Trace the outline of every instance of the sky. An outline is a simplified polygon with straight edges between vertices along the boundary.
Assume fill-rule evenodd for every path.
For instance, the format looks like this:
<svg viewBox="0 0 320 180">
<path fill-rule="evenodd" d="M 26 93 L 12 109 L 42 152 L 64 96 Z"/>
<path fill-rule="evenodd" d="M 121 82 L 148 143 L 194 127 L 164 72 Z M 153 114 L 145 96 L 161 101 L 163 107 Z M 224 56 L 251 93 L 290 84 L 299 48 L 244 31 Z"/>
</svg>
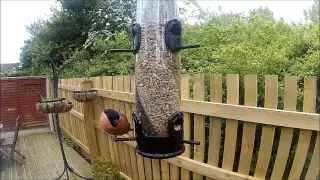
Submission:
<svg viewBox="0 0 320 180">
<path fill-rule="evenodd" d="M 28 39 L 29 35 L 26 31 L 25 26 L 37 20 L 37 17 L 47 17 L 50 13 L 50 6 L 56 4 L 56 0 L 0 0 L 1 6 L 1 37 L 0 35 L 1 43 L 1 63 L 14 63 L 19 62 L 19 55 L 21 51 L 20 49 L 24 44 L 24 40 Z M 242 12 L 247 14 L 249 10 L 261 7 L 259 6 L 268 7 L 274 14 L 275 18 L 279 19 L 280 17 L 284 18 L 285 22 L 291 23 L 292 22 L 297 22 L 303 20 L 303 10 L 312 6 L 312 0 L 305 0 L 301 1 L 295 0 L 288 0 L 284 1 L 276 0 L 262 1 L 258 0 L 244 1 L 236 1 L 226 0 L 222 1 L 214 0 L 198 0 L 200 6 L 208 8 L 212 11 L 217 11 L 219 4 L 224 12 Z M 177 4 L 181 4 L 181 1 Z"/>
</svg>

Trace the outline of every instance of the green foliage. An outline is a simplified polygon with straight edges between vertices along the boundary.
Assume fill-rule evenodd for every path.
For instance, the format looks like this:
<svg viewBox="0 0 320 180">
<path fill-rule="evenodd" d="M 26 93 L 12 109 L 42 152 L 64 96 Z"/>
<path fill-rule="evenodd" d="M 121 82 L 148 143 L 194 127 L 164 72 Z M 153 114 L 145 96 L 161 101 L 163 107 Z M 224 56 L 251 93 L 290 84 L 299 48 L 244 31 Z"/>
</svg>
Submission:
<svg viewBox="0 0 320 180">
<path fill-rule="evenodd" d="M 183 23 L 183 43 L 200 43 L 202 48 L 182 50 L 182 72 L 191 74 L 200 73 L 210 74 L 215 73 L 225 74 L 230 73 L 239 73 L 242 80 L 244 74 L 259 74 L 260 78 L 267 74 L 277 74 L 281 78 L 287 74 L 299 75 L 301 77 L 305 75 L 319 75 L 319 26 L 315 24 L 305 25 L 301 24 L 295 25 L 286 23 L 282 20 L 276 20 L 270 10 L 266 8 L 253 9 L 248 16 L 242 14 L 224 13 L 221 8 L 217 13 L 210 13 L 206 10 L 201 8 L 195 0 L 189 0 L 184 3 L 188 6 L 182 9 L 182 15 L 188 18 L 188 9 L 196 10 L 190 14 L 202 23 L 192 25 Z M 135 15 L 135 0 L 126 1 L 116 0 L 109 1 L 97 0 L 93 1 L 81 0 L 74 1 L 66 0 L 61 0 L 62 10 L 58 8 L 52 9 L 52 17 L 48 20 L 38 20 L 27 27 L 28 31 L 32 34 L 31 43 L 28 41 L 22 49 L 21 62 L 30 68 L 30 56 L 26 55 L 25 50 L 38 50 L 48 54 L 54 59 L 58 66 L 67 60 L 72 58 L 87 57 L 87 61 L 76 63 L 64 71 L 63 77 L 75 77 L 109 75 L 130 74 L 134 73 L 134 59 L 131 53 L 111 53 L 107 50 L 114 48 L 129 48 L 131 44 L 129 31 Z M 31 67 L 32 75 L 47 75 L 51 74 L 46 58 L 36 55 L 32 55 Z"/>
<path fill-rule="evenodd" d="M 283 93 L 280 92 L 284 84 L 283 80 L 285 75 L 295 75 L 299 76 L 299 83 L 303 82 L 303 77 L 308 76 L 320 76 L 320 70 L 319 25 L 315 24 L 305 25 L 299 24 L 297 25 L 284 23 L 283 20 L 276 20 L 269 9 L 261 8 L 252 10 L 248 17 L 241 14 L 226 13 L 220 12 L 212 15 L 212 18 L 207 19 L 200 24 L 191 26 L 192 25 L 183 24 L 183 38 L 183 43 L 187 44 L 194 43 L 201 43 L 201 48 L 182 51 L 182 72 L 191 74 L 202 73 L 206 74 L 206 90 L 207 94 L 209 90 L 209 75 L 216 73 L 224 75 L 233 73 L 240 75 L 240 91 L 243 91 L 243 79 L 245 74 L 258 74 L 259 78 L 259 84 L 258 88 L 259 96 L 259 106 L 263 106 L 264 79 L 264 75 L 270 75 L 274 74 L 279 76 L 279 87 L 280 91 L 279 103 L 278 107 L 281 109 L 283 105 Z M 298 109 L 302 110 L 302 102 L 303 94 L 299 93 Z M 240 99 L 240 104 L 243 104 L 243 95 Z M 300 93 L 303 87 L 299 86 Z M 318 105 L 320 100 L 318 97 Z"/>
<path fill-rule="evenodd" d="M 66 136 L 62 136 L 63 141 L 70 147 L 73 147 L 74 145 L 74 143 L 71 138 L 70 138 Z M 42 98 L 41 96 L 42 100 L 45 100 Z"/>
<path fill-rule="evenodd" d="M 30 76 L 31 72 L 28 70 L 20 70 L 11 72 L 7 70 L 5 71 L 1 74 L 0 73 L 0 77 L 19 77 L 26 76 Z"/>
<path fill-rule="evenodd" d="M 63 141 L 70 147 L 74 149 L 79 153 L 81 150 L 79 149 L 81 149 L 77 144 L 73 142 L 71 138 L 66 136 L 62 136 Z"/>
<path fill-rule="evenodd" d="M 40 95 L 41 99 L 41 101 L 42 101 L 49 105 L 52 105 L 58 101 L 55 101 L 60 99 L 60 98 L 46 97 L 44 97 Z M 69 142 L 67 138 L 65 138 L 66 142 Z M 70 140 L 72 143 L 71 139 Z"/>
<path fill-rule="evenodd" d="M 40 95 L 41 99 L 41 100 L 45 101 L 49 101 L 56 100 L 59 98 L 48 97 L 44 97 Z"/>
<path fill-rule="evenodd" d="M 89 52 L 93 52 L 91 59 L 87 61 L 77 62 L 73 64 L 67 69 L 63 72 L 62 77 L 79 77 L 88 76 L 88 77 L 104 75 L 116 75 L 123 74 L 121 75 L 132 74 L 134 71 L 134 59 L 132 54 L 126 53 L 111 53 L 108 49 L 123 47 L 130 47 L 130 40 L 126 34 L 122 33 L 118 33 L 114 41 L 105 41 L 100 38 L 96 38 L 93 45 L 89 48 L 85 50 L 77 51 L 72 58 L 77 58 L 89 53 Z"/>
<path fill-rule="evenodd" d="M 20 58 L 20 62 L 22 65 L 22 69 L 27 69 L 31 67 L 32 63 L 32 59 L 29 53 L 26 52 L 30 49 L 31 41 L 29 38 L 28 40 L 24 41 L 24 45 L 21 49 Z"/>
<path fill-rule="evenodd" d="M 90 10 L 94 8 L 97 5 L 98 1 L 96 0 L 60 0 L 60 2 L 64 10 L 68 10 L 73 12 L 77 12 L 80 13 L 82 11 Z"/>
<path fill-rule="evenodd" d="M 105 180 L 103 179 L 112 180 L 120 180 L 120 168 L 109 161 L 101 157 L 99 157 L 92 160 L 92 169 L 93 177 L 94 179 Z"/>
<path fill-rule="evenodd" d="M 189 37 L 184 39 L 184 43 L 192 43 L 197 42 L 201 44 L 201 49 L 187 50 L 182 52 L 183 71 L 193 73 L 203 72 L 220 73 L 224 74 L 229 73 L 247 74 L 254 73 L 263 75 L 268 74 L 284 75 L 291 72 L 290 68 L 298 58 L 305 58 L 310 47 L 304 40 L 311 33 L 316 33 L 313 27 L 308 28 L 297 26 L 291 26 L 283 22 L 274 19 L 270 10 L 261 8 L 252 11 L 248 18 L 240 14 L 217 14 L 211 19 L 197 26 L 184 26 L 183 37 Z"/>
<path fill-rule="evenodd" d="M 240 93 L 243 92 L 243 78 L 245 74 L 258 74 L 259 82 L 258 89 L 259 95 L 259 106 L 263 106 L 264 75 L 274 74 L 279 76 L 279 109 L 283 107 L 283 95 L 282 91 L 284 84 L 284 75 L 297 75 L 299 79 L 299 84 L 303 84 L 303 76 L 320 76 L 320 47 L 319 42 L 320 34 L 319 24 L 313 20 L 311 24 L 286 24 L 282 19 L 276 20 L 270 10 L 262 7 L 251 10 L 248 16 L 242 14 L 226 13 L 220 8 L 218 12 L 212 13 L 200 7 L 195 0 L 187 0 L 181 14 L 185 18 L 192 16 L 201 23 L 190 25 L 183 21 L 183 31 L 182 40 L 184 44 L 201 43 L 201 48 L 184 50 L 181 52 L 182 73 L 194 74 L 199 73 L 205 73 L 206 93 L 206 100 L 209 96 L 209 74 L 219 73 L 223 75 L 234 73 L 240 75 Z M 131 41 L 130 28 L 135 16 L 135 0 L 126 1 L 118 0 L 105 1 L 101 0 L 90 1 L 84 0 L 73 1 L 69 0 L 61 0 L 63 10 L 52 8 L 52 17 L 48 20 L 39 20 L 28 26 L 28 31 L 32 34 L 31 43 L 27 41 L 22 49 L 21 62 L 29 68 L 32 75 L 52 75 L 46 58 L 36 55 L 31 56 L 32 60 L 30 65 L 30 56 L 25 51 L 30 50 L 37 50 L 46 53 L 53 57 L 58 66 L 69 59 L 86 57 L 84 61 L 74 63 L 63 71 L 62 78 L 75 77 L 88 77 L 106 75 L 125 75 L 134 73 L 134 58 L 131 53 L 110 53 L 109 49 L 116 48 L 131 48 Z M 298 109 L 302 110 L 303 87 L 299 85 L 298 102 Z M 315 1 L 314 6 L 307 11 L 306 17 L 316 16 L 316 8 L 319 2 Z M 240 104 L 243 103 L 244 96 L 240 96 Z M 316 102 L 320 103 L 320 96 Z M 190 9 L 194 11 L 190 14 Z"/>
<path fill-rule="evenodd" d="M 124 34 L 128 34 L 130 29 L 135 12 L 135 0 L 121 1 L 123 0 L 96 0 L 92 1 L 84 0 L 78 0 L 74 1 L 66 0 L 61 0 L 61 6 L 51 9 L 52 16 L 47 20 L 39 19 L 27 27 L 27 31 L 32 35 L 30 41 L 26 41 L 25 45 L 22 49 L 20 56 L 20 60 L 22 64 L 26 65 L 26 69 L 30 67 L 33 75 L 47 75 L 51 73 L 49 69 L 46 57 L 40 56 L 37 54 L 30 55 L 29 51 L 39 51 L 49 55 L 55 62 L 59 66 L 72 57 L 74 57 L 77 52 L 86 51 L 89 60 L 91 57 L 94 62 L 98 57 L 95 52 L 96 40 L 101 41 L 110 40 L 110 42 L 116 39 L 115 35 L 120 32 Z M 122 71 L 127 71 L 125 64 Z M 101 69 L 94 73 L 102 72 Z M 105 48 L 101 45 L 97 47 Z M 102 52 L 102 49 L 97 50 Z"/>
<path fill-rule="evenodd" d="M 179 9 L 184 19 L 182 23 L 183 31 L 182 38 L 183 44 L 201 43 L 201 48 L 184 50 L 181 53 L 182 73 L 194 74 L 205 73 L 206 99 L 209 100 L 209 75 L 216 73 L 223 74 L 223 102 L 226 102 L 225 74 L 240 74 L 240 105 L 244 100 L 244 85 L 243 78 L 245 74 L 258 74 L 258 106 L 264 106 L 264 76 L 274 74 L 279 76 L 279 101 L 278 108 L 282 110 L 283 102 L 284 75 L 298 75 L 298 110 L 302 111 L 303 95 L 303 77 L 308 76 L 315 76 L 320 77 L 320 53 L 319 0 L 314 0 L 314 5 L 304 12 L 309 23 L 288 24 L 282 20 L 275 19 L 272 12 L 266 8 L 253 9 L 248 16 L 242 14 L 226 13 L 220 8 L 218 12 L 212 13 L 200 7 L 195 0 L 188 0 L 184 2 L 187 7 Z M 29 55 L 26 51 L 37 50 L 49 54 L 59 66 L 69 59 L 86 57 L 86 61 L 77 61 L 64 70 L 61 74 L 62 78 L 120 75 L 134 74 L 134 56 L 130 53 L 110 53 L 109 49 L 118 48 L 131 48 L 130 28 L 135 16 L 135 0 L 96 0 L 92 1 L 86 0 L 61 0 L 62 9 L 52 9 L 52 16 L 48 21 L 40 19 L 28 26 L 28 30 L 32 36 L 30 41 L 26 41 L 19 58 L 27 72 L 33 75 L 51 75 L 46 58 L 35 55 Z M 120 179 L 119 169 L 110 162 L 103 159 L 95 159 L 92 168 L 95 179 Z M 254 171 L 258 156 L 262 125 L 258 125 L 256 134 L 254 150 L 250 170 L 251 175 Z M 274 154 L 278 145 L 274 145 L 269 166 L 273 166 L 275 158 Z M 224 138 L 225 120 L 223 120 L 221 145 L 223 148 Z M 199 21 L 199 23 L 192 25 L 186 22 L 191 17 Z M 317 100 L 318 114 L 320 111 L 320 95 L 318 95 Z M 274 139 L 279 139 L 280 132 L 276 131 Z M 293 141 L 297 144 L 298 137 L 294 136 Z M 237 144 L 237 149 L 241 148 L 241 143 Z M 270 174 L 271 167 L 266 174 Z M 194 10 L 190 15 L 190 9 Z M 320 87 L 320 78 L 318 82 Z"/>
</svg>

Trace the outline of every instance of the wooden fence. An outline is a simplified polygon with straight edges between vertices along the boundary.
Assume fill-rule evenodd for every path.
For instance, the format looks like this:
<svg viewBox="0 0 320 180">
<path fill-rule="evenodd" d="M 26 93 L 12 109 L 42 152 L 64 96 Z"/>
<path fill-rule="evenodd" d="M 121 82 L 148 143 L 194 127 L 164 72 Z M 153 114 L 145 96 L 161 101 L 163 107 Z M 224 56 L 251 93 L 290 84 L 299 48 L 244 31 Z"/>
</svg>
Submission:
<svg viewBox="0 0 320 180">
<path fill-rule="evenodd" d="M 257 106 L 258 82 L 256 75 L 245 75 L 244 80 L 244 95 L 239 94 L 239 76 L 232 74 L 226 76 L 226 83 L 220 75 L 211 75 L 210 80 L 210 101 L 205 101 L 205 94 L 204 75 L 200 74 L 193 76 L 183 75 L 181 82 L 181 109 L 184 113 L 184 133 L 185 139 L 192 139 L 200 141 L 201 145 L 194 147 L 187 145 L 184 154 L 178 157 L 164 160 L 154 160 L 142 157 L 135 152 L 135 142 L 113 142 L 112 137 L 102 131 L 97 123 L 104 108 L 112 108 L 125 114 L 131 122 L 132 111 L 135 107 L 135 76 L 129 76 L 97 77 L 91 78 L 94 89 L 98 90 L 99 98 L 91 103 L 79 103 L 72 99 L 72 91 L 80 89 L 82 79 L 61 79 L 59 86 L 59 96 L 68 99 L 74 103 L 74 108 L 68 113 L 61 114 L 61 124 L 64 134 L 68 136 L 93 157 L 100 156 L 110 160 L 121 168 L 121 175 L 127 179 L 190 179 L 197 180 L 206 177 L 206 179 L 315 179 L 319 174 L 320 150 L 319 138 L 320 124 L 320 115 L 315 113 L 316 106 L 317 82 L 316 77 L 304 77 L 303 92 L 298 92 L 297 76 L 286 76 L 283 88 L 279 88 L 278 76 L 274 75 L 265 76 L 264 85 L 264 108 Z M 303 93 L 303 112 L 296 112 L 298 93 Z M 277 109 L 279 93 L 284 93 L 282 110 Z M 240 96 L 244 97 L 244 105 L 238 105 Z M 223 102 L 223 96 L 226 96 L 226 102 Z M 226 89 L 222 88 L 225 82 Z"/>
</svg>

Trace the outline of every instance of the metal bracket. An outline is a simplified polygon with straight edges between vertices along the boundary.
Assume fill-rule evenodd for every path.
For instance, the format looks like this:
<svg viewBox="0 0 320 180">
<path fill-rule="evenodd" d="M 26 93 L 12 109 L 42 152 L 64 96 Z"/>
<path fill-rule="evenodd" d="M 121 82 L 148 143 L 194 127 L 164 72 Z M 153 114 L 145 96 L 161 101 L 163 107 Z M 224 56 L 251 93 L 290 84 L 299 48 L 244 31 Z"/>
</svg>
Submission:
<svg viewBox="0 0 320 180">
<path fill-rule="evenodd" d="M 113 138 L 113 141 L 117 142 L 120 141 L 134 141 L 137 139 L 135 137 L 129 138 L 131 137 L 127 138 Z"/>
<path fill-rule="evenodd" d="M 111 49 L 110 52 L 132 52 L 133 54 L 137 54 L 140 48 L 141 40 L 141 28 L 139 24 L 133 24 L 132 28 L 132 32 L 133 44 L 132 43 L 133 48 L 131 49 Z"/>
</svg>

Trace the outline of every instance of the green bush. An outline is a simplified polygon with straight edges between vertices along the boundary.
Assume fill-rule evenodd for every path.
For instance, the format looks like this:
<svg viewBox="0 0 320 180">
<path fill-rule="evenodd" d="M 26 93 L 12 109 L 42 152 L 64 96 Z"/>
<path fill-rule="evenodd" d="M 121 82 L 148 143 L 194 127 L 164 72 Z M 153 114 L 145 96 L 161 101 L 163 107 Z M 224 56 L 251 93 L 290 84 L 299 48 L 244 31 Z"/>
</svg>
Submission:
<svg viewBox="0 0 320 180">
<path fill-rule="evenodd" d="M 28 70 L 20 70 L 18 71 L 10 72 L 8 71 L 4 71 L 1 75 L 0 73 L 0 77 L 15 77 L 30 76 L 31 74 L 32 73 Z"/>
<path fill-rule="evenodd" d="M 120 180 L 120 168 L 109 161 L 101 157 L 99 157 L 92 160 L 92 169 L 93 177 L 94 179 L 105 180 L 103 179 L 112 180 Z"/>
</svg>

